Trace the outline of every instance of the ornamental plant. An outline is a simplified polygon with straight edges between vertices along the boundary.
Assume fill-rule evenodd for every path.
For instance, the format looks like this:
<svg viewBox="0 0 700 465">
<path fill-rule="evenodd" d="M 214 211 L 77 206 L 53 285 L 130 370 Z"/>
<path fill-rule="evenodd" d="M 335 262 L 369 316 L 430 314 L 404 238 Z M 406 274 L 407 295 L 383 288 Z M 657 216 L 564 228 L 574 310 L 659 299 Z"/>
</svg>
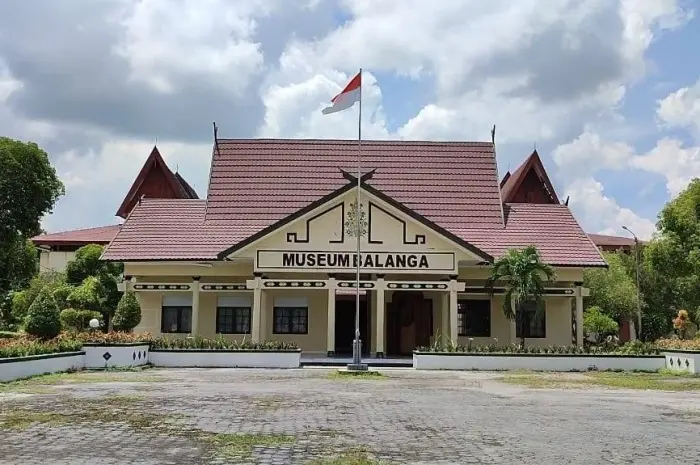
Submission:
<svg viewBox="0 0 700 465">
<path fill-rule="evenodd" d="M 73 352 L 79 350 L 82 346 L 82 342 L 73 339 L 65 338 L 56 338 L 45 341 L 27 336 L 9 339 L 0 339 L 0 358 L 21 357 L 63 352 Z"/>
<path fill-rule="evenodd" d="M 122 296 L 117 307 L 113 322 L 114 329 L 129 332 L 140 323 L 142 317 L 140 305 L 133 291 L 126 291 Z"/>
<path fill-rule="evenodd" d="M 673 320 L 673 326 L 676 331 L 678 335 L 679 339 L 685 339 L 687 338 L 690 322 L 687 310 L 681 309 Z"/>
<path fill-rule="evenodd" d="M 290 351 L 299 348 L 296 344 L 288 342 L 278 341 L 253 342 L 247 339 L 240 341 L 227 339 L 219 334 L 215 339 L 209 339 L 199 336 L 184 338 L 173 338 L 161 337 L 154 339 L 151 343 L 151 348 L 165 350 L 169 349 L 184 350 L 188 349 L 195 350 L 199 349 L 218 350 L 254 350 L 277 351 Z"/>
<path fill-rule="evenodd" d="M 600 307 L 592 306 L 585 311 L 583 317 L 583 322 L 584 332 L 588 335 L 592 335 L 595 339 L 595 343 L 600 343 L 608 336 L 616 334 L 619 330 L 619 326 L 617 322 L 609 316 L 603 313 Z"/>
<path fill-rule="evenodd" d="M 108 333 L 88 331 L 71 335 L 70 336 L 84 343 L 99 344 L 119 344 L 142 343 L 149 343 L 153 340 L 153 336 L 150 332 L 135 333 L 131 333 L 115 331 L 106 332 Z"/>
<path fill-rule="evenodd" d="M 59 309 L 49 289 L 45 288 L 39 294 L 30 305 L 26 319 L 25 331 L 29 334 L 45 340 L 54 338 L 61 332 L 61 325 Z"/>
<path fill-rule="evenodd" d="M 102 320 L 102 314 L 96 311 L 68 308 L 60 311 L 60 319 L 63 328 L 78 332 L 87 330 L 91 319 L 94 319 Z"/>
</svg>

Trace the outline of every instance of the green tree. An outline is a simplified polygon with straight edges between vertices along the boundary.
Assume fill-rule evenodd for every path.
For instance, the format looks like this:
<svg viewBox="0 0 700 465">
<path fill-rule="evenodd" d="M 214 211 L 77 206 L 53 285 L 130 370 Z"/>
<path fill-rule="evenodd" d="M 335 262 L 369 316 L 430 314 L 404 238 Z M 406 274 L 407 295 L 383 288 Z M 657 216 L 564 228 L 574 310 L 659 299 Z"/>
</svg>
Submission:
<svg viewBox="0 0 700 465">
<path fill-rule="evenodd" d="M 612 318 L 601 311 L 600 307 L 592 306 L 585 310 L 583 322 L 584 326 L 584 330 L 587 335 L 595 335 L 596 341 L 598 344 L 607 336 L 616 334 L 619 329 L 618 323 Z"/>
<path fill-rule="evenodd" d="M 66 308 L 60 312 L 60 320 L 63 328 L 69 329 L 75 331 L 83 331 L 87 329 L 91 319 L 95 319 L 102 320 L 102 314 L 96 311 L 75 309 L 71 308 Z"/>
<path fill-rule="evenodd" d="M 120 300 L 114 317 L 113 324 L 115 329 L 125 331 L 130 331 L 140 323 L 142 317 L 139 303 L 134 292 L 132 291 L 127 291 L 122 296 L 121 300 Z"/>
<path fill-rule="evenodd" d="M 48 155 L 35 143 L 19 141 L 0 136 L 0 301 L 5 302 L 0 307 L 0 328 L 14 324 L 8 304 L 8 295 L 11 291 L 21 289 L 36 273 L 36 251 L 27 241 L 40 232 L 40 221 L 43 216 L 51 211 L 56 201 L 64 192 L 64 188 L 49 160 Z"/>
<path fill-rule="evenodd" d="M 12 292 L 12 317 L 13 321 L 23 323 L 31 305 L 40 292 L 46 288 L 49 292 L 53 293 L 58 288 L 65 285 L 65 274 L 53 271 L 49 271 L 37 275 L 30 280 L 28 287 L 21 291 Z"/>
<path fill-rule="evenodd" d="M 100 282 L 98 278 L 94 276 L 88 276 L 79 286 L 75 287 L 67 297 L 66 301 L 71 308 L 102 312 L 103 312 L 104 300 L 102 296 L 102 290 L 100 287 Z"/>
<path fill-rule="evenodd" d="M 638 296 L 635 282 L 628 273 L 624 263 L 625 257 L 620 253 L 610 253 L 604 252 L 603 255 L 609 266 L 607 269 L 601 268 L 588 269 L 584 270 L 584 286 L 590 288 L 590 296 L 585 299 L 586 308 L 599 307 L 601 311 L 617 321 L 635 320 L 638 306 Z"/>
<path fill-rule="evenodd" d="M 507 251 L 505 255 L 495 261 L 486 285 L 492 292 L 496 284 L 505 286 L 506 291 L 503 302 L 503 313 L 510 320 L 515 320 L 521 335 L 520 346 L 525 347 L 525 305 L 535 304 L 538 313 L 544 311 L 545 284 L 554 280 L 555 274 L 553 268 L 543 262 L 535 246 L 528 246 L 521 250 L 513 249 Z"/>
<path fill-rule="evenodd" d="M 50 339 L 56 337 L 60 332 L 61 328 L 60 315 L 58 307 L 50 291 L 45 288 L 39 294 L 32 303 L 27 314 L 25 329 L 27 333 L 44 339 Z"/>
</svg>

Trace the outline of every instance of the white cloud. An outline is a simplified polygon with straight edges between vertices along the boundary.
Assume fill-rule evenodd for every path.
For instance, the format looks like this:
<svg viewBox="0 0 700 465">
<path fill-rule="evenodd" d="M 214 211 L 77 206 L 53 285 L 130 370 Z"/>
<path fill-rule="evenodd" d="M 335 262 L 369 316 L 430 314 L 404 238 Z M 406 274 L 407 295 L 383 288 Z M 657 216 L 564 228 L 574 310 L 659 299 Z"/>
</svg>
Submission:
<svg viewBox="0 0 700 465">
<path fill-rule="evenodd" d="M 666 97 L 658 102 L 657 114 L 661 121 L 670 126 L 685 127 L 691 127 L 700 132 L 700 78 L 694 85 L 688 86 L 671 93 Z"/>
<path fill-rule="evenodd" d="M 570 206 L 576 215 L 579 222 L 585 224 L 589 232 L 597 232 L 605 234 L 627 235 L 621 226 L 626 226 L 634 232 L 640 239 L 647 240 L 651 238 L 656 229 L 652 221 L 637 214 L 628 208 L 619 206 L 615 200 L 605 196 L 603 185 L 595 179 L 588 177 L 576 179 L 566 190 L 566 195 L 571 196 Z"/>
<path fill-rule="evenodd" d="M 126 14 L 122 21 L 125 31 L 123 42 L 114 51 L 126 58 L 131 65 L 133 78 L 147 82 L 160 92 L 176 92 L 171 76 L 208 76 L 211 82 L 233 92 L 239 92 L 246 88 L 253 75 L 260 70 L 263 64 L 261 45 L 252 40 L 257 18 L 268 14 L 278 2 L 242 0 L 227 2 L 223 0 L 151 0 L 136 3 Z"/>
</svg>

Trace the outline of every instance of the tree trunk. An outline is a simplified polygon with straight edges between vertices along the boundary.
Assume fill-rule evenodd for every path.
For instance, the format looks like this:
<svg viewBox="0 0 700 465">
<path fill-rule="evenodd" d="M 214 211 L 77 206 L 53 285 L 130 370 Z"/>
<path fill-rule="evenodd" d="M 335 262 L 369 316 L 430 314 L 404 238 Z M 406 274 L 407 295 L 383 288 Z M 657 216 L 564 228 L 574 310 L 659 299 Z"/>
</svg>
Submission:
<svg viewBox="0 0 700 465">
<path fill-rule="evenodd" d="M 524 312 L 520 309 L 516 311 L 516 324 L 520 331 L 520 348 L 521 350 L 525 348 L 525 323 Z"/>
<path fill-rule="evenodd" d="M 634 342 L 637 338 L 636 333 L 636 329 L 634 320 L 630 318 L 628 321 L 629 325 L 629 341 Z"/>
</svg>

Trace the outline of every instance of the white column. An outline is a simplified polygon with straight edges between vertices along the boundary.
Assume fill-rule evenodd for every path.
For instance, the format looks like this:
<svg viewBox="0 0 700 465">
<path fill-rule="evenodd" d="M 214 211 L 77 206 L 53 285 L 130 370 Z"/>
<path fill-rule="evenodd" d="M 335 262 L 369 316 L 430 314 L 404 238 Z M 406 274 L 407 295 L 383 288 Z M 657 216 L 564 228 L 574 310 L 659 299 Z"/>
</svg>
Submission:
<svg viewBox="0 0 700 465">
<path fill-rule="evenodd" d="M 583 296 L 581 284 L 577 284 L 575 292 L 576 306 L 576 342 L 577 346 L 582 347 L 583 345 L 584 330 L 583 327 Z"/>
<path fill-rule="evenodd" d="M 385 281 L 383 277 L 381 277 L 376 280 L 375 302 L 376 320 L 376 356 L 382 359 L 385 355 L 384 345 L 385 331 L 385 310 L 386 306 L 385 301 Z"/>
<path fill-rule="evenodd" d="M 441 309 L 441 331 L 440 338 L 441 342 L 445 342 L 445 338 L 448 338 L 450 333 L 449 331 L 450 313 L 449 293 L 442 292 L 440 295 Z"/>
<path fill-rule="evenodd" d="M 251 340 L 254 342 L 260 342 L 261 304 L 261 296 L 262 290 L 261 279 L 259 276 L 254 278 L 253 301 L 253 305 L 251 319 Z"/>
<path fill-rule="evenodd" d="M 456 279 L 450 279 L 449 304 L 449 309 L 450 331 L 450 339 L 453 344 L 457 344 L 458 340 L 458 304 L 457 283 Z"/>
<path fill-rule="evenodd" d="M 199 333 L 199 313 L 200 281 L 200 277 L 196 276 L 198 277 L 193 277 L 192 286 L 192 304 L 191 327 L 191 331 L 190 333 L 193 337 Z"/>
<path fill-rule="evenodd" d="M 328 292 L 327 315 L 327 354 L 329 357 L 335 355 L 335 315 L 336 293 L 336 279 L 331 277 L 328 280 Z"/>
</svg>

